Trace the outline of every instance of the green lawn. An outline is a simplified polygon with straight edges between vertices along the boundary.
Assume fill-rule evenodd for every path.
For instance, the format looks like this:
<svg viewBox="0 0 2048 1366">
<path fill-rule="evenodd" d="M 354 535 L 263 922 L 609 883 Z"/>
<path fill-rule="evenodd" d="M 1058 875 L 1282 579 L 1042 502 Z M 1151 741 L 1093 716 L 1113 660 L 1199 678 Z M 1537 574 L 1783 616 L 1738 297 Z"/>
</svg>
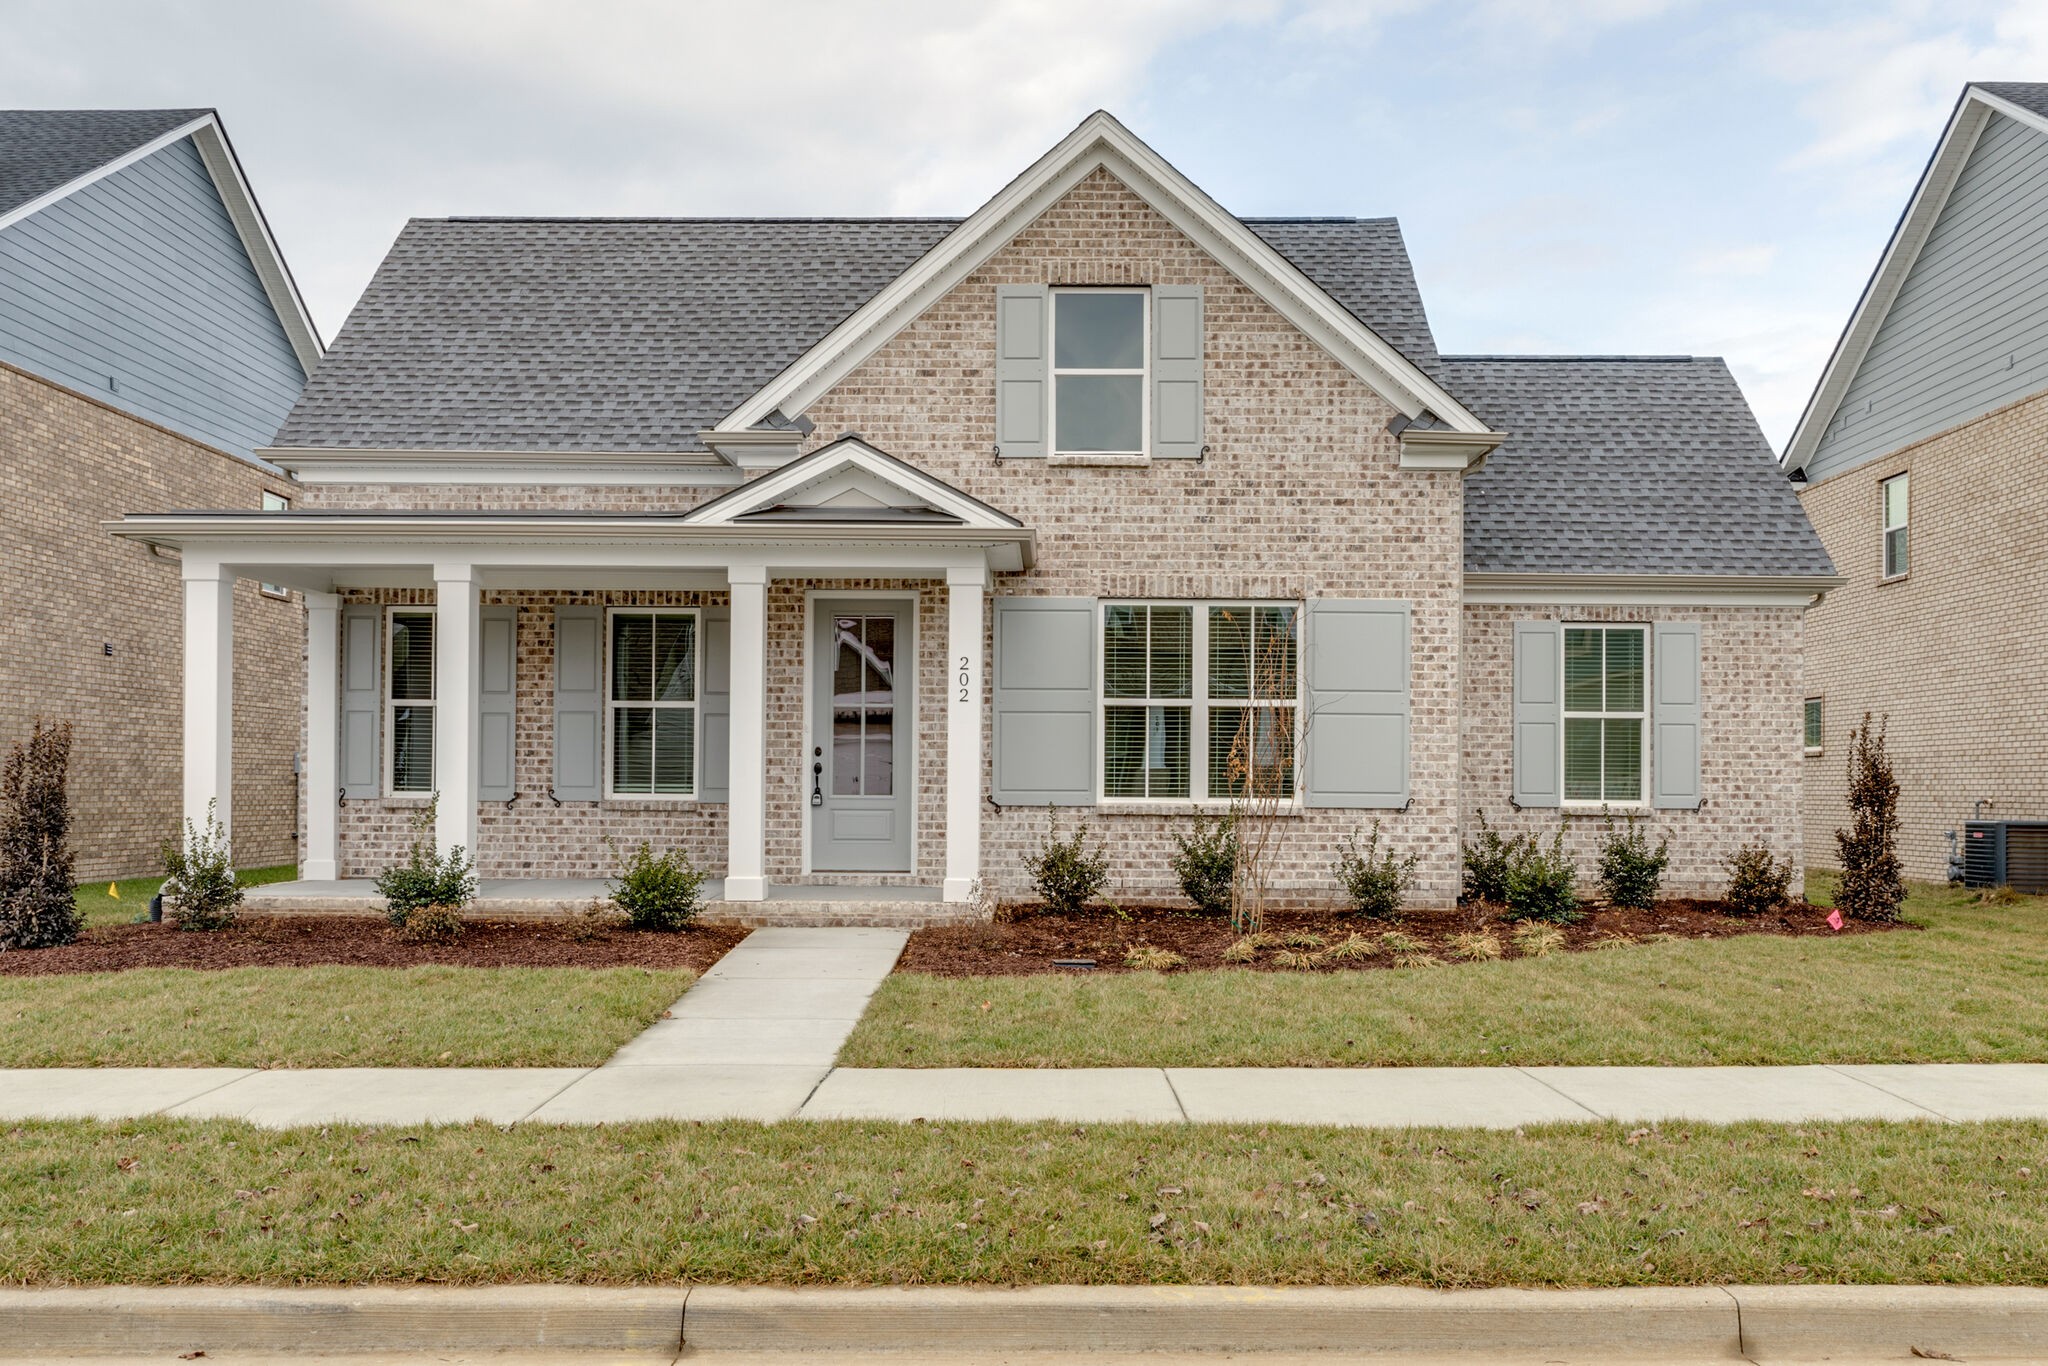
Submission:
<svg viewBox="0 0 2048 1366">
<path fill-rule="evenodd" d="M 75 889 L 74 898 L 87 926 L 129 923 L 147 914 L 150 901 L 161 885 L 163 878 L 159 876 L 123 879 L 110 883 L 82 883 Z M 237 879 L 245 887 L 296 879 L 296 865 L 286 865 L 238 870 Z M 108 894 L 110 886 L 118 890 L 118 896 Z"/>
<path fill-rule="evenodd" d="M 1404 1283 L 1433 1286 L 1705 1284 L 1735 1282 L 2048 1284 L 2048 1126 L 2021 1123 L 1668 1126 L 1656 1131 L 1592 1125 L 1495 1132 L 1038 1125 L 746 1124 L 264 1131 L 237 1123 L 149 1120 L 117 1124 L 29 1123 L 12 1126 L 0 1146 L 0 1283 L 30 1285 L 220 1282 L 319 1283 Z"/>
<path fill-rule="evenodd" d="M 1771 937 L 1657 943 L 1534 959 L 1336 974 L 1205 972 L 955 979 L 900 973 L 887 979 L 839 1059 L 845 1067 L 1604 1064 L 1791 1064 L 1825 1062 L 2048 1061 L 2048 900 L 2026 898 L 2007 905 L 1977 905 L 1974 893 L 1920 886 L 1906 909 L 1925 929 L 1843 939 Z M 1825 902 L 1825 879 L 1816 878 L 1809 894 Z"/>
<path fill-rule="evenodd" d="M 696 978 L 690 970 L 320 966 L 218 970 L 160 969 L 44 976 L 0 976 L 0 1067 L 125 1066 L 578 1066 L 599 1064 L 658 1017 Z"/>
</svg>

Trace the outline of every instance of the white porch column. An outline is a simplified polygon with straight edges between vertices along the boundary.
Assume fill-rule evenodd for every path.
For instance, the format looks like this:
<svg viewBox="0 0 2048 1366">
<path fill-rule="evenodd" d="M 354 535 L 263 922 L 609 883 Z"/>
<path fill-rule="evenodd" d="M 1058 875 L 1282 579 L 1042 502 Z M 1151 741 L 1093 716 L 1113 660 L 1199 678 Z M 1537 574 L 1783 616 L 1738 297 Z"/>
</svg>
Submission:
<svg viewBox="0 0 2048 1366">
<path fill-rule="evenodd" d="M 309 590 L 303 594 L 306 610 L 306 751 L 302 768 L 305 811 L 299 875 L 308 880 L 332 880 L 338 876 L 337 805 L 339 788 L 338 761 L 339 677 L 339 595 Z"/>
<path fill-rule="evenodd" d="M 436 600 L 434 651 L 434 769 L 437 792 L 436 843 L 443 855 L 459 845 L 475 858 L 479 780 L 478 724 L 480 655 L 480 611 L 479 588 L 474 566 L 466 564 L 437 564 L 434 569 Z"/>
<path fill-rule="evenodd" d="M 185 596 L 183 744 L 184 748 L 183 813 L 197 828 L 204 830 L 210 802 L 219 825 L 232 832 L 233 616 L 234 573 L 222 565 L 189 552 L 181 560 Z"/>
<path fill-rule="evenodd" d="M 944 901 L 961 902 L 971 900 L 980 871 L 984 691 L 983 687 L 984 597 L 988 576 L 985 565 L 948 569 L 947 734 L 947 778 Z"/>
<path fill-rule="evenodd" d="M 757 901 L 765 899 L 765 660 L 767 572 L 762 566 L 733 566 L 729 571 L 731 605 L 728 830 L 728 850 L 725 896 L 730 901 Z"/>
</svg>

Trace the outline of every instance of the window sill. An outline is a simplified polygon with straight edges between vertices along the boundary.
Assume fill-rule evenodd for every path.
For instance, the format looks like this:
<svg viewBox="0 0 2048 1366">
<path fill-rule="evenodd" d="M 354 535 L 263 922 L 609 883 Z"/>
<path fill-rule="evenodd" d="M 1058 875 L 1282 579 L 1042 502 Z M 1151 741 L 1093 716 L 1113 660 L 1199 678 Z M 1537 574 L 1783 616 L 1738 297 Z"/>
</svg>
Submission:
<svg viewBox="0 0 2048 1366">
<path fill-rule="evenodd" d="M 1908 581 L 1910 577 L 1910 571 L 1895 575 L 1881 576 L 1878 586 L 1883 586 L 1901 583 Z"/>
<path fill-rule="evenodd" d="M 1098 801 L 1093 809 L 1097 814 L 1105 816 L 1152 816 L 1185 817 L 1196 815 L 1213 816 L 1228 815 L 1232 809 L 1231 803 L 1219 801 L 1161 801 L 1151 802 L 1118 799 Z M 1273 806 L 1269 811 L 1246 813 L 1254 816 L 1263 815 L 1286 819 L 1305 817 L 1305 808 L 1296 801 Z"/>
<path fill-rule="evenodd" d="M 705 804 L 701 798 L 680 796 L 654 796 L 606 795 L 599 803 L 599 809 L 605 811 L 634 812 L 687 811 Z"/>
<path fill-rule="evenodd" d="M 1805 747 L 1803 750 L 1803 756 L 1808 758 L 1821 757 L 1824 753 L 1823 747 Z"/>
<path fill-rule="evenodd" d="M 1088 467 L 1129 468 L 1144 468 L 1149 466 L 1152 458 L 1142 453 L 1054 453 L 1045 457 L 1048 467 L 1057 468 Z"/>
<path fill-rule="evenodd" d="M 1558 808 L 1564 817 L 1601 817 L 1607 815 L 1627 816 L 1649 814 L 1652 808 L 1646 801 L 1624 803 L 1618 802 L 1595 803 L 1573 802 L 1564 803 Z"/>
</svg>

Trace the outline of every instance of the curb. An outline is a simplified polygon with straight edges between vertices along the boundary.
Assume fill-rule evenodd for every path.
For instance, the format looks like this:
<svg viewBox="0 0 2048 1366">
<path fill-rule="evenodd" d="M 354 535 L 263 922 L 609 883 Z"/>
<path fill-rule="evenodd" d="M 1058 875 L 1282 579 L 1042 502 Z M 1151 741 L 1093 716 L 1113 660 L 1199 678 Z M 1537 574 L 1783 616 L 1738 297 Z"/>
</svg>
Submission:
<svg viewBox="0 0 2048 1366">
<path fill-rule="evenodd" d="M 204 1351 L 339 1355 L 379 1352 L 548 1352 L 809 1351 L 942 1353 L 961 1357 L 1015 1351 L 1241 1353 L 1355 1350 L 1388 1357 L 1478 1355 L 1589 1359 L 1909 1358 L 1914 1347 L 1971 1360 L 2048 1357 L 2048 1289 L 1994 1287 L 1693 1287 L 1592 1290 L 1501 1289 L 1438 1291 L 1412 1288 L 1108 1287 L 798 1289 L 729 1287 L 622 1289 L 540 1286 L 285 1289 L 192 1286 L 0 1291 L 0 1359 Z"/>
</svg>

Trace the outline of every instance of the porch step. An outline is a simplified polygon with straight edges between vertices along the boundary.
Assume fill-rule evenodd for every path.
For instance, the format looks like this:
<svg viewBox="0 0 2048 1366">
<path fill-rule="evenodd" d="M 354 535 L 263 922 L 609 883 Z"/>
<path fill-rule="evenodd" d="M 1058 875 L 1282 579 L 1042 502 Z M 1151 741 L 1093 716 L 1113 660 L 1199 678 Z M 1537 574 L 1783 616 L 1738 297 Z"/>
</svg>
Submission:
<svg viewBox="0 0 2048 1366">
<path fill-rule="evenodd" d="M 911 929 L 935 925 L 973 923 L 981 917 L 977 905 L 942 901 L 939 888 L 918 886 L 774 886 L 765 901 L 730 901 L 723 898 L 720 880 L 706 881 L 701 917 L 705 922 L 754 926 L 860 926 Z M 602 879 L 483 879 L 467 914 L 479 919 L 556 919 L 569 916 L 606 897 L 606 885 Z M 383 914 L 384 904 L 368 878 L 274 883 L 247 889 L 242 910 L 248 914 Z"/>
</svg>

